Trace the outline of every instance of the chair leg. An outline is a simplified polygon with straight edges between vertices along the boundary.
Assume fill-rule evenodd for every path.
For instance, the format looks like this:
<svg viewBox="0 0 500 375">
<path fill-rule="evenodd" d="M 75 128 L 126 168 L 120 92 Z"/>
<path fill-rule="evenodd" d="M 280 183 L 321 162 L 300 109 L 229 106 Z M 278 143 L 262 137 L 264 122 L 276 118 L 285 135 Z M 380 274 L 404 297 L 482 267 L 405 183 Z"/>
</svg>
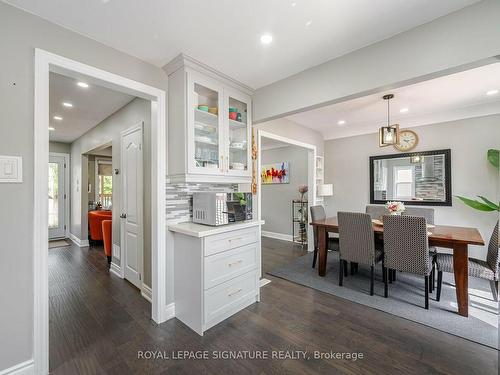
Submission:
<svg viewBox="0 0 500 375">
<path fill-rule="evenodd" d="M 383 271 L 384 275 L 384 297 L 387 298 L 388 296 L 388 279 L 389 277 L 388 272 L 388 268 L 384 267 Z"/>
<path fill-rule="evenodd" d="M 370 295 L 373 296 L 374 294 L 374 265 L 371 266 L 371 270 L 370 287 Z"/>
<path fill-rule="evenodd" d="M 425 309 L 429 310 L 429 276 L 425 276 Z"/>
<path fill-rule="evenodd" d="M 316 247 L 314 250 L 313 259 L 312 268 L 315 268 L 316 264 L 317 258 L 318 249 Z"/>
<path fill-rule="evenodd" d="M 432 266 L 432 279 L 431 288 L 430 292 L 432 293 L 435 287 L 435 276 L 436 270 L 435 263 L 433 263 Z"/>
<path fill-rule="evenodd" d="M 343 261 L 343 265 L 344 275 L 346 278 L 348 274 L 348 266 L 347 261 Z"/>
<path fill-rule="evenodd" d="M 358 268 L 359 264 L 357 263 L 355 263 L 355 273 L 358 273 Z"/>
<path fill-rule="evenodd" d="M 389 283 L 392 283 L 392 269 L 388 268 L 387 272 L 388 280 Z"/>
<path fill-rule="evenodd" d="M 396 280 L 396 273 L 397 273 L 395 269 L 393 271 L 393 282 L 397 281 Z"/>
<path fill-rule="evenodd" d="M 386 280 L 386 276 L 385 267 L 384 261 L 381 262 L 382 268 L 382 273 L 383 281 L 385 284 Z"/>
<path fill-rule="evenodd" d="M 107 256 L 108 268 L 109 269 L 110 269 L 110 265 L 111 265 L 112 258 L 111 256 Z"/>
<path fill-rule="evenodd" d="M 442 284 L 442 276 L 443 272 L 442 271 L 438 271 L 437 286 L 437 292 L 436 301 L 440 301 L 441 292 Z"/>
<path fill-rule="evenodd" d="M 492 292 L 493 298 L 496 301 L 494 302 L 498 302 L 498 282 L 496 281 L 490 280 L 490 287 Z"/>
<path fill-rule="evenodd" d="M 339 268 L 339 286 L 341 286 L 343 285 L 343 281 L 344 265 L 345 265 L 343 260 L 340 259 Z"/>
</svg>

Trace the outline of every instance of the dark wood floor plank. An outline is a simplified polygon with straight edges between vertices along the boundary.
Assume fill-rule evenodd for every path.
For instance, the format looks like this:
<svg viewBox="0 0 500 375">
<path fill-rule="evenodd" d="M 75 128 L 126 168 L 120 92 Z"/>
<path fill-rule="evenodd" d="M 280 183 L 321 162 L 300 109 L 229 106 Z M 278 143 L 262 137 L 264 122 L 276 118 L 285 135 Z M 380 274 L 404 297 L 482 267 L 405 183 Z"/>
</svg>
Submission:
<svg viewBox="0 0 500 375">
<path fill-rule="evenodd" d="M 497 374 L 498 352 L 494 350 L 413 322 L 265 274 L 305 253 L 301 247 L 284 241 L 262 238 L 263 276 L 273 281 L 262 289 L 262 302 L 250 306 L 239 313 L 214 327 L 200 337 L 175 318 L 158 326 L 150 321 L 151 307 L 134 286 L 108 272 L 103 247 L 79 248 L 74 246 L 49 250 L 50 322 L 50 367 L 53 374 L 242 374 Z M 294 360 L 290 359 L 258 360 L 148 360 L 138 358 L 138 350 L 157 350 L 169 353 L 180 350 L 239 351 L 303 350 L 329 352 L 363 352 L 364 360 Z"/>
</svg>

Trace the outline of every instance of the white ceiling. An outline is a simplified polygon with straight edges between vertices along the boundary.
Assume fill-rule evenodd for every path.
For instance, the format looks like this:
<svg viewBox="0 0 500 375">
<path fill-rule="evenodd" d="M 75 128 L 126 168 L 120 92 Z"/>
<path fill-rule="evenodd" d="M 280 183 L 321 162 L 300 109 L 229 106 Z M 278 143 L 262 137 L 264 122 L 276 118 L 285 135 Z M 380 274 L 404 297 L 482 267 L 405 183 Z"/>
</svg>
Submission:
<svg viewBox="0 0 500 375">
<path fill-rule="evenodd" d="M 396 96 L 391 102 L 391 123 L 399 123 L 403 128 L 456 120 L 500 113 L 500 93 L 492 96 L 485 95 L 487 91 L 496 89 L 500 91 L 500 63 L 496 63 L 408 86 L 347 101 L 288 116 L 289 120 L 320 132 L 327 139 L 346 137 L 376 132 L 380 126 L 387 124 L 387 102 L 382 99 L 383 94 L 392 93 Z M 401 108 L 408 108 L 408 113 L 400 113 Z M 342 120 L 346 121 L 344 125 L 337 124 Z"/>
<path fill-rule="evenodd" d="M 475 0 L 308 0 L 204 0 L 96 0 L 74 1 L 50 0 L 4 0 L 4 1 L 132 55 L 161 67 L 182 52 L 254 88 L 259 88 L 349 52 L 374 43 L 428 22 L 479 1 Z M 270 45 L 265 46 L 260 43 L 260 36 L 264 33 L 272 33 L 274 40 Z"/>
<path fill-rule="evenodd" d="M 78 80 L 54 73 L 50 73 L 49 84 L 50 120 L 50 126 L 56 129 L 48 133 L 51 141 L 70 143 L 97 125 L 106 118 L 131 101 L 135 97 L 93 84 L 89 84 L 89 88 L 82 88 L 77 85 Z M 62 105 L 63 102 L 70 102 L 74 106 L 71 108 L 67 108 Z M 53 116 L 60 116 L 64 119 L 60 121 L 55 120 Z"/>
</svg>

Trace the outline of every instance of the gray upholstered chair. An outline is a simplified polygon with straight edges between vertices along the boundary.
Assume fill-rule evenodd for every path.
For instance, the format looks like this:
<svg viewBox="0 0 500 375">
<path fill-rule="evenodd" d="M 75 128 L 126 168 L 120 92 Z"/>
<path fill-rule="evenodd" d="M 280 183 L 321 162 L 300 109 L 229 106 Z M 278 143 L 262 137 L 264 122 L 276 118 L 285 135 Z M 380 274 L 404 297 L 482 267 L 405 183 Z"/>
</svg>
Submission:
<svg viewBox="0 0 500 375">
<path fill-rule="evenodd" d="M 489 243 L 486 261 L 473 258 L 468 258 L 468 276 L 481 278 L 489 280 L 493 298 L 498 303 L 499 257 L 499 223 L 498 220 L 491 236 Z M 436 258 L 436 264 L 438 272 L 437 301 L 441 300 L 440 299 L 442 284 L 442 273 L 445 272 L 453 273 L 453 255 L 449 254 L 438 254 Z"/>
<path fill-rule="evenodd" d="M 323 206 L 319 205 L 310 207 L 311 217 L 312 221 L 322 220 L 326 219 L 326 214 Z M 315 268 L 316 263 L 317 259 L 317 255 L 319 248 L 317 230 L 315 227 L 314 232 L 314 252 L 313 259 L 312 268 Z M 328 237 L 327 250 L 338 251 L 339 247 L 339 243 L 338 238 L 334 238 Z"/>
<path fill-rule="evenodd" d="M 383 260 L 383 251 L 376 248 L 372 221 L 369 214 L 353 212 L 338 212 L 338 222 L 340 246 L 340 250 L 339 285 L 342 286 L 344 269 L 346 262 L 371 266 L 370 291 L 370 295 L 374 295 L 374 266 Z M 381 268 L 384 269 L 383 263 Z"/>
<path fill-rule="evenodd" d="M 383 217 L 384 229 L 384 263 L 385 267 L 384 274 L 386 274 L 384 296 L 388 297 L 388 284 L 387 269 L 402 271 L 424 276 L 425 282 L 425 309 L 429 309 L 429 276 L 431 272 L 431 260 L 429 254 L 427 229 L 425 218 L 405 215 L 387 215 Z"/>
<path fill-rule="evenodd" d="M 434 224 L 434 215 L 435 211 L 434 208 L 418 207 L 410 207 L 406 206 L 405 210 L 401 215 L 417 216 L 426 218 L 426 224 Z M 437 253 L 437 249 L 434 247 L 429 247 L 429 254 L 431 258 L 432 271 L 431 274 L 431 282 L 429 290 L 432 294 L 434 288 L 435 282 L 435 262 Z"/>
<path fill-rule="evenodd" d="M 387 210 L 384 205 L 366 205 L 366 207 L 365 212 L 371 216 L 371 219 L 381 219 L 383 215 L 388 214 Z"/>
</svg>

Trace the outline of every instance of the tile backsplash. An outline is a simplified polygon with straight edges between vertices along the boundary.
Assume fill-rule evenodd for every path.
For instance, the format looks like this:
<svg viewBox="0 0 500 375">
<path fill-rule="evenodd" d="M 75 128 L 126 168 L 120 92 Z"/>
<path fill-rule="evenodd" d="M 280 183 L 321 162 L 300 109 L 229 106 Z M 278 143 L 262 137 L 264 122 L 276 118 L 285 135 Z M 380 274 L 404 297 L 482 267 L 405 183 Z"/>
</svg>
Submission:
<svg viewBox="0 0 500 375">
<path fill-rule="evenodd" d="M 230 184 L 224 185 L 218 184 L 196 183 L 167 183 L 166 190 L 166 206 L 167 224 L 175 224 L 183 222 L 191 221 L 192 215 L 192 198 L 193 192 L 205 191 L 224 192 L 236 192 L 238 188 L 238 184 Z"/>
</svg>

